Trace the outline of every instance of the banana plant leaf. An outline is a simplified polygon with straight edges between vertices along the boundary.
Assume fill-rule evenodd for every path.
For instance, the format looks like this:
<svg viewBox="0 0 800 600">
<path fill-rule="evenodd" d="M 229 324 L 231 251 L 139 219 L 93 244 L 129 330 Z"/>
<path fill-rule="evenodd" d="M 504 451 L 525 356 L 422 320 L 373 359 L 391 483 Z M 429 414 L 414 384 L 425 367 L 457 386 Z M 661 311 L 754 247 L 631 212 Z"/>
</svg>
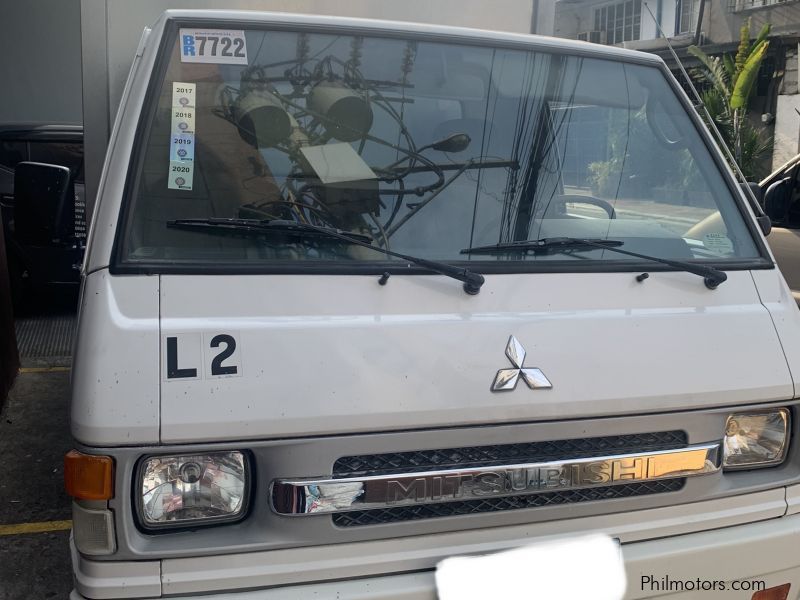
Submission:
<svg viewBox="0 0 800 600">
<path fill-rule="evenodd" d="M 725 68 L 719 59 L 708 55 L 702 50 L 696 46 L 692 45 L 687 49 L 688 53 L 698 59 L 705 67 L 702 74 L 720 93 L 726 97 L 730 95 L 729 79 Z"/>
<path fill-rule="evenodd" d="M 757 78 L 759 68 L 768 48 L 769 41 L 762 40 L 759 44 L 755 46 L 745 62 L 734 84 L 730 100 L 730 105 L 733 110 L 746 107 L 749 99 L 750 94 Z"/>
</svg>

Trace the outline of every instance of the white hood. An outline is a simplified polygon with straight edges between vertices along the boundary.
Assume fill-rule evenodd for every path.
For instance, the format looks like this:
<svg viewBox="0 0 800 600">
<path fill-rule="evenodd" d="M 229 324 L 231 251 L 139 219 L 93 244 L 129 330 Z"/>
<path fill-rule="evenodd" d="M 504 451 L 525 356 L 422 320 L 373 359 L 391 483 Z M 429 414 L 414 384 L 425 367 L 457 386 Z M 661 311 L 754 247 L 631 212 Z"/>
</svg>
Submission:
<svg viewBox="0 0 800 600">
<path fill-rule="evenodd" d="M 708 290 L 700 277 L 681 272 L 655 273 L 639 284 L 632 273 L 490 275 L 478 296 L 464 295 L 459 282 L 440 276 L 394 276 L 382 287 L 376 277 L 300 275 L 113 277 L 103 270 L 86 278 L 76 364 L 74 368 L 73 432 L 78 440 L 91 445 L 191 442 L 294 437 L 637 414 L 781 400 L 793 397 L 793 381 L 769 311 L 761 304 L 750 272 L 728 272 L 729 279 L 716 290 Z M 497 370 L 513 367 L 504 351 L 512 334 L 526 350 L 525 368 L 539 367 L 553 389 L 530 389 L 521 378 L 513 391 L 491 391 Z M 231 336 L 237 347 L 217 367 L 236 367 L 236 372 L 214 377 L 210 363 L 229 346 Z M 168 377 L 168 337 L 175 340 L 176 367 L 192 377 Z M 775 270 L 760 277 L 780 277 Z"/>
<path fill-rule="evenodd" d="M 284 437 L 637 414 L 791 398 L 792 382 L 770 315 L 760 302 L 750 273 L 730 272 L 728 281 L 712 292 L 699 277 L 684 273 L 656 273 L 640 284 L 632 274 L 554 274 L 489 276 L 479 296 L 464 295 L 458 282 L 439 276 L 394 276 L 382 287 L 373 276 L 163 276 L 161 280 L 161 335 L 179 337 L 179 361 L 199 367 L 197 379 L 167 379 L 162 372 L 160 433 L 164 442 Z M 496 371 L 513 367 L 504 351 L 511 334 L 526 348 L 525 367 L 539 367 L 552 384 L 552 389 L 530 389 L 521 378 L 514 391 L 491 391 Z M 210 339 L 219 334 L 234 336 L 237 351 L 221 364 L 239 367 L 235 376 L 210 377 L 210 360 L 225 347 L 210 348 Z"/>
</svg>

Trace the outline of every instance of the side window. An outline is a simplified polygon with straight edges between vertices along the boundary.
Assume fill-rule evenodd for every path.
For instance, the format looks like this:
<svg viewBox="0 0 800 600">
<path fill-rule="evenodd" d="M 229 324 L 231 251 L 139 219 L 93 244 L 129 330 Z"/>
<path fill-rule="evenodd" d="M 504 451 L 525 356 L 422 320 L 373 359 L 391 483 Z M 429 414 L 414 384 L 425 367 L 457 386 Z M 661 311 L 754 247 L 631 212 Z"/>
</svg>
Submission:
<svg viewBox="0 0 800 600">
<path fill-rule="evenodd" d="M 77 173 L 76 181 L 82 182 L 83 178 L 83 144 L 75 142 L 42 142 L 32 141 L 30 144 L 30 161 L 64 166 L 69 167 L 73 174 Z"/>
<path fill-rule="evenodd" d="M 10 169 L 14 169 L 17 163 L 27 160 L 26 151 L 26 143 L 23 141 L 0 141 L 0 166 Z"/>
</svg>

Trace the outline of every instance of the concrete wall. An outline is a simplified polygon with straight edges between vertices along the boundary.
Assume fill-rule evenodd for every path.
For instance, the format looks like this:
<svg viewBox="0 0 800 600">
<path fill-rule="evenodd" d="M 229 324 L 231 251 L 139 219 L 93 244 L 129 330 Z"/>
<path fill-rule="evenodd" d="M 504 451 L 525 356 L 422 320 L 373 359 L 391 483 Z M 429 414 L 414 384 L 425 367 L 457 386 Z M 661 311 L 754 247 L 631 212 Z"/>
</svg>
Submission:
<svg viewBox="0 0 800 600">
<path fill-rule="evenodd" d="M 772 23 L 772 35 L 792 35 L 796 36 L 800 34 L 800 3 L 791 3 L 781 4 L 770 7 L 734 12 L 727 11 L 727 1 L 707 0 L 706 5 L 707 16 L 704 20 L 704 25 L 703 29 L 710 43 L 721 44 L 738 41 L 740 28 L 747 19 L 751 18 L 751 32 L 755 35 L 765 23 Z"/>
<path fill-rule="evenodd" d="M 800 118 L 795 110 L 800 110 L 800 95 L 778 95 L 775 119 L 775 129 L 772 162 L 772 170 L 776 169 L 798 153 L 800 138 Z"/>
<path fill-rule="evenodd" d="M 784 74 L 779 93 L 775 113 L 772 170 L 777 168 L 800 152 L 800 114 L 796 111 L 800 110 L 800 90 L 798 86 L 798 81 L 800 48 L 796 45 L 786 48 Z"/>
<path fill-rule="evenodd" d="M 591 7 L 598 2 L 585 2 L 580 4 L 566 3 L 561 1 L 556 4 L 554 22 L 554 36 L 571 39 L 576 39 L 578 33 L 594 29 L 594 9 Z"/>
<path fill-rule="evenodd" d="M 556 2 L 553 0 L 533 0 L 533 12 L 531 28 L 531 33 L 549 36 L 554 36 Z"/>
<path fill-rule="evenodd" d="M 0 21 L 2 28 L 0 35 L 0 89 L 0 123 L 17 122 L 59 122 L 80 124 L 82 120 L 81 95 L 81 48 L 79 0 L 0 0 Z"/>
</svg>

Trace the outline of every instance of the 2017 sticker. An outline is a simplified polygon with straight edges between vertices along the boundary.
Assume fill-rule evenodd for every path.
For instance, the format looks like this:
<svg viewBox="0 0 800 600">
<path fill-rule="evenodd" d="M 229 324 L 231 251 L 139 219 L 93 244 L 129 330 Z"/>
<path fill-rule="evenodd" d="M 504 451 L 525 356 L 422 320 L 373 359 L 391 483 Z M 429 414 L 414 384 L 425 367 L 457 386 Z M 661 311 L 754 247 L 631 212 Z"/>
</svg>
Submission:
<svg viewBox="0 0 800 600">
<path fill-rule="evenodd" d="M 179 33 L 181 50 L 181 62 L 194 63 L 229 64 L 247 65 L 246 37 L 243 30 L 203 29 L 181 29 Z"/>
<path fill-rule="evenodd" d="M 196 83 L 191 83 L 175 82 L 173 85 L 172 107 L 194 108 L 196 106 L 195 102 L 196 92 Z"/>
</svg>

